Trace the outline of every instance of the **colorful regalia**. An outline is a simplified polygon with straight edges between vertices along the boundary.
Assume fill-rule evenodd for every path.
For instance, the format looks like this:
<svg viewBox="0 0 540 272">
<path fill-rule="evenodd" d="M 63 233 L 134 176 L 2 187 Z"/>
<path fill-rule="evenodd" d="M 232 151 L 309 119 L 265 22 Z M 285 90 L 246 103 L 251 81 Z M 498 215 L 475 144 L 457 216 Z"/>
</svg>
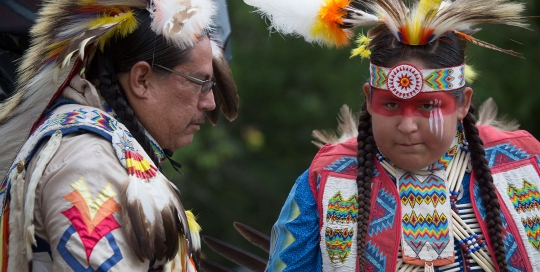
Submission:
<svg viewBox="0 0 540 272">
<path fill-rule="evenodd" d="M 151 19 L 151 30 L 180 50 L 188 49 L 196 44 L 201 36 L 210 35 L 216 8 L 211 0 L 150 0 L 146 1 L 132 0 L 52 0 L 44 2 L 36 23 L 31 32 L 31 47 L 24 55 L 20 66 L 17 90 L 5 103 L 0 104 L 0 179 L 1 183 L 0 198 L 0 271 L 116 271 L 198 271 L 200 246 L 199 227 L 192 213 L 185 210 L 177 194 L 177 189 L 161 172 L 159 163 L 154 162 L 137 141 L 100 94 L 96 83 L 85 78 L 93 57 L 107 44 L 134 32 L 140 26 L 136 16 L 138 12 L 148 12 Z M 207 115 L 214 125 L 222 109 L 226 119 L 233 120 L 237 117 L 238 98 L 231 72 L 218 44 L 211 38 L 213 61 L 215 109 Z M 164 151 L 148 132 L 144 131 L 156 156 L 163 161 L 166 157 Z"/>
<path fill-rule="evenodd" d="M 391 0 L 303 0 L 297 1 L 275 0 L 244 0 L 267 20 L 270 30 L 302 37 L 309 42 L 331 47 L 343 47 L 351 41 L 356 27 L 371 27 L 366 35 L 360 34 L 351 55 L 369 59 L 373 49 L 379 54 L 370 62 L 370 77 L 364 90 L 368 99 L 358 128 L 362 136 L 322 147 L 309 168 L 296 182 L 273 229 L 268 271 L 540 271 L 539 253 L 536 240 L 538 235 L 537 219 L 540 214 L 534 199 L 540 182 L 539 161 L 540 144 L 525 131 L 503 132 L 488 126 L 475 126 L 474 111 L 465 112 L 467 123 L 461 122 L 464 117 L 456 118 L 457 132 L 451 145 L 442 157 L 425 168 L 407 171 L 392 163 L 379 149 L 373 132 L 378 124 L 371 124 L 375 90 L 379 94 L 381 111 L 389 110 L 388 117 L 382 113 L 377 121 L 417 114 L 429 121 L 429 131 L 435 135 L 443 135 L 441 99 L 421 100 L 427 97 L 451 97 L 452 102 L 458 101 L 456 93 L 465 93 L 472 75 L 461 54 L 466 42 L 522 58 L 520 53 L 498 47 L 473 37 L 479 24 L 502 24 L 527 28 L 523 3 L 506 0 L 425 0 L 413 1 Z M 442 43 L 453 43 L 455 52 L 442 54 L 437 48 Z M 458 56 L 450 68 L 434 57 Z M 492 171 L 479 178 L 485 186 L 478 186 L 476 175 L 487 167 Z M 471 152 L 468 145 L 474 138 L 474 148 L 486 151 Z M 488 229 L 488 224 L 501 226 L 499 230 Z M 481 195 L 479 187 L 484 191 L 488 190 L 489 195 Z M 402 143 L 401 146 L 413 146 L 417 143 Z M 423 110 L 426 105 L 437 110 Z M 388 145 L 399 143 L 393 138 Z M 491 209 L 483 207 L 487 201 Z M 471 132 L 469 141 L 464 137 Z M 379 63 L 390 63 L 385 67 Z"/>
</svg>

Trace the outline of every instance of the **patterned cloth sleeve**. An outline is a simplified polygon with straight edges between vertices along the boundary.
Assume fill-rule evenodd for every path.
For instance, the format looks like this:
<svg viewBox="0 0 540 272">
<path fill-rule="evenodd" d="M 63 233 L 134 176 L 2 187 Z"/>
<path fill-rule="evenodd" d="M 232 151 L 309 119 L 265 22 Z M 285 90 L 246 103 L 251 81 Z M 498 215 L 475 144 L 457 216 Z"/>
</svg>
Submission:
<svg viewBox="0 0 540 272">
<path fill-rule="evenodd" d="M 38 247 L 34 247 L 33 267 L 43 271 L 148 271 L 149 261 L 141 262 L 134 254 L 122 228 L 121 205 L 119 198 L 122 184 L 127 178 L 127 171 L 120 163 L 110 142 L 100 136 L 90 133 L 65 135 L 58 150 L 46 168 L 35 192 L 34 224 Z M 28 169 L 26 183 L 31 180 L 36 160 L 32 159 Z M 27 192 L 27 197 L 32 197 L 32 192 Z"/>
<path fill-rule="evenodd" d="M 298 178 L 289 195 L 282 209 L 279 217 L 272 230 L 270 256 L 269 263 L 266 271 L 272 272 L 277 271 L 313 272 L 322 271 L 320 246 L 319 245 L 319 215 L 317 211 L 316 201 L 310 189 L 308 176 L 309 170 L 307 170 Z"/>
</svg>

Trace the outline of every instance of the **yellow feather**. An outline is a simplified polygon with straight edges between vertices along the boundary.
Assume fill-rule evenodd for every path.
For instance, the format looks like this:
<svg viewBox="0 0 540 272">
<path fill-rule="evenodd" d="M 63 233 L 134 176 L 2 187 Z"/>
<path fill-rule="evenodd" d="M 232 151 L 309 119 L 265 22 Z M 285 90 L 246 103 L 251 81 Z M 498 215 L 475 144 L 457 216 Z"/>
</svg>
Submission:
<svg viewBox="0 0 540 272">
<path fill-rule="evenodd" d="M 351 51 L 351 55 L 350 58 L 352 58 L 356 56 L 360 56 L 363 59 L 369 58 L 371 53 L 371 51 L 367 49 L 367 46 L 371 40 L 371 39 L 366 36 L 362 33 L 361 34 L 360 33 L 355 41 L 356 42 L 358 46 L 354 49 Z"/>
<path fill-rule="evenodd" d="M 471 66 L 471 65 L 467 64 L 465 66 L 465 78 L 468 83 L 471 83 L 475 81 L 478 77 L 479 76 L 475 69 Z"/>
<path fill-rule="evenodd" d="M 432 19 L 435 15 L 439 8 L 442 2 L 442 0 L 422 0 L 419 2 L 418 9 L 418 15 L 422 18 L 428 19 Z"/>
<path fill-rule="evenodd" d="M 191 232 L 194 232 L 198 234 L 201 230 L 202 229 L 200 226 L 196 221 L 196 217 L 195 216 L 191 211 L 187 210 L 186 209 L 185 213 L 188 220 L 188 225 Z"/>
<path fill-rule="evenodd" d="M 101 51 L 109 39 L 117 35 L 124 37 L 137 29 L 138 25 L 135 15 L 133 11 L 129 11 L 115 16 L 106 15 L 94 21 L 90 24 L 90 28 L 96 28 L 113 24 L 118 24 L 109 31 L 99 38 L 99 46 Z"/>
<path fill-rule="evenodd" d="M 413 14 L 415 14 L 408 20 L 407 25 L 409 37 L 409 44 L 414 45 L 418 45 L 420 42 L 421 36 L 424 28 L 425 22 L 431 20 L 435 16 L 441 5 L 442 0 L 420 0 Z"/>
</svg>

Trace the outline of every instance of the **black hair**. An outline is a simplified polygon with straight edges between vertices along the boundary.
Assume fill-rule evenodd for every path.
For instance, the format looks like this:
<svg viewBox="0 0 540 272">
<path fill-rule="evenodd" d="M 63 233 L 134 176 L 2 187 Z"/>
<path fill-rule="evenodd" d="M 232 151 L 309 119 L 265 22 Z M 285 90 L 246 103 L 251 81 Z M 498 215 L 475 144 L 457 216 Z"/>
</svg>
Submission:
<svg viewBox="0 0 540 272">
<path fill-rule="evenodd" d="M 150 157 L 156 166 L 160 167 L 161 164 L 150 143 L 150 139 L 145 134 L 144 129 L 133 110 L 127 101 L 124 91 L 119 82 L 116 74 L 118 74 L 130 71 L 134 64 L 140 61 L 144 61 L 150 64 L 154 68 L 155 65 L 161 65 L 165 67 L 172 68 L 188 61 L 191 57 L 191 47 L 183 50 L 178 48 L 161 36 L 151 30 L 151 20 L 149 12 L 145 10 L 139 10 L 136 15 L 139 25 L 135 31 L 125 37 L 117 39 L 106 44 L 103 51 L 98 49 L 88 72 L 88 77 L 90 80 L 99 79 L 99 87 L 101 95 L 105 98 L 108 105 L 115 111 L 120 122 L 124 124 Z M 154 69 L 159 73 L 168 73 L 162 69 Z"/>
</svg>

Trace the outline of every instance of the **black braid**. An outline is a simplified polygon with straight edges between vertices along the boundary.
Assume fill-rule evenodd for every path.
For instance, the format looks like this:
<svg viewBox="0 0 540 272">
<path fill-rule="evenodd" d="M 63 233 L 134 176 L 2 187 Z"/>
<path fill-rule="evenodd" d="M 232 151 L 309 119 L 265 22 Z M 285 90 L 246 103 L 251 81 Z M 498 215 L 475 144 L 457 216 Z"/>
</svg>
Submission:
<svg viewBox="0 0 540 272">
<path fill-rule="evenodd" d="M 155 153 L 150 143 L 150 139 L 146 136 L 144 128 L 140 123 L 127 102 L 122 88 L 118 81 L 114 68 L 110 60 L 100 52 L 96 52 L 99 70 L 98 75 L 100 83 L 100 93 L 105 98 L 108 105 L 114 110 L 118 117 L 120 122 L 125 125 L 130 132 L 147 153 L 158 168 L 161 168 L 160 158 Z"/>
<path fill-rule="evenodd" d="M 479 186 L 483 204 L 486 210 L 486 220 L 488 228 L 489 241 L 490 241 L 494 250 L 496 261 L 499 267 L 499 271 L 504 272 L 508 271 L 506 259 L 506 254 L 502 237 L 502 232 L 503 228 L 500 213 L 500 206 L 490 169 L 486 158 L 482 140 L 479 135 L 476 125 L 476 119 L 474 115 L 474 108 L 472 103 L 469 111 L 463 122 L 464 130 L 470 152 L 473 171 Z"/>
<path fill-rule="evenodd" d="M 360 271 L 363 271 L 365 266 L 365 241 L 367 234 L 370 214 L 371 196 L 371 184 L 373 175 L 376 146 L 373 135 L 371 117 L 366 108 L 366 103 L 364 103 L 359 118 L 358 135 L 357 139 L 358 145 L 358 155 L 357 153 L 358 167 L 357 177 L 358 199 L 357 236 L 357 248 Z"/>
</svg>

